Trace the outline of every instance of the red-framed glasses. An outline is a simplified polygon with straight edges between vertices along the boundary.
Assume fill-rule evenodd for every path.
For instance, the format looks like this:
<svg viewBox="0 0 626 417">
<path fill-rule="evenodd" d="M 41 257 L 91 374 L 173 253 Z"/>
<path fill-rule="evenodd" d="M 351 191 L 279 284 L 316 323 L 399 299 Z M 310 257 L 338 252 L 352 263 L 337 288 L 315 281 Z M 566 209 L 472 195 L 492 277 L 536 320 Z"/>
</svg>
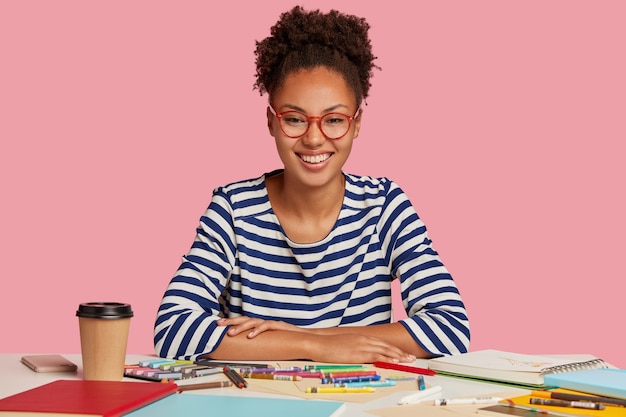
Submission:
<svg viewBox="0 0 626 417">
<path fill-rule="evenodd" d="M 281 130 L 287 137 L 296 139 L 306 134 L 309 129 L 312 122 L 317 122 L 318 127 L 325 137 L 332 140 L 338 140 L 347 134 L 350 128 L 352 122 L 358 115 L 360 107 L 352 117 L 338 112 L 332 112 L 319 116 L 309 116 L 299 111 L 291 110 L 280 112 L 276 112 L 270 104 L 269 108 L 273 115 L 278 119 Z"/>
</svg>

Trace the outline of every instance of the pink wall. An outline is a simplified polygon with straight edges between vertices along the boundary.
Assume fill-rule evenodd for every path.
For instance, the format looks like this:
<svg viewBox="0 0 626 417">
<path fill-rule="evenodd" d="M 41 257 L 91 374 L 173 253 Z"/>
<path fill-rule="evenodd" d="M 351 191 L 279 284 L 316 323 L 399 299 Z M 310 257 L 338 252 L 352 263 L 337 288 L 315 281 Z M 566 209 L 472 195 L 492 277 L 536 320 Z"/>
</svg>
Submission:
<svg viewBox="0 0 626 417">
<path fill-rule="evenodd" d="M 464 296 L 473 326 L 473 349 L 496 348 L 531 353 L 593 353 L 626 368 L 619 332 L 624 322 L 624 248 L 626 201 L 624 196 L 626 123 L 625 3 L 621 1 L 462 1 L 370 2 L 356 1 L 300 1 L 306 8 L 336 6 L 367 18 L 381 71 L 376 72 L 359 139 L 346 169 L 357 174 L 384 175 L 396 180 L 408 192 Z M 0 308 L 1 352 L 79 352 L 76 306 L 82 301 L 117 300 L 132 303 L 136 314 L 132 322 L 129 352 L 152 352 L 152 322 L 164 288 L 193 239 L 195 226 L 215 186 L 280 167 L 264 125 L 266 98 L 253 91 L 254 41 L 267 36 L 279 13 L 293 6 L 293 1 L 252 2 L 158 1 L 12 1 L 0 2 L 0 175 L 2 199 L 0 222 L 0 262 L 2 285 Z"/>
</svg>

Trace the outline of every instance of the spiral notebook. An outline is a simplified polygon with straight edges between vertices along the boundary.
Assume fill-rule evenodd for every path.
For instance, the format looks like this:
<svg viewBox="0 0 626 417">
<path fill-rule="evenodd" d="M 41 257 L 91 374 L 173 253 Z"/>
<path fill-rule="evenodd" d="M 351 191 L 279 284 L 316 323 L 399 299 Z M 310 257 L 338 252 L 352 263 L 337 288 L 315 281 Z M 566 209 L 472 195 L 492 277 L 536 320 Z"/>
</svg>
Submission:
<svg viewBox="0 0 626 417">
<path fill-rule="evenodd" d="M 578 370 L 614 368 L 601 359 L 589 354 L 578 355 L 548 356 L 531 355 L 495 350 L 481 350 L 463 354 L 441 357 L 429 360 L 429 368 L 443 375 L 461 377 L 514 385 L 518 385 L 531 388 L 546 388 L 544 377 L 546 375 Z"/>
<path fill-rule="evenodd" d="M 597 395 L 626 399 L 626 370 L 620 369 L 598 369 L 596 370 L 583 370 L 559 374 L 546 375 L 546 383 L 555 386 L 587 393 Z M 624 415 L 626 415 L 626 409 L 624 409 Z"/>
</svg>

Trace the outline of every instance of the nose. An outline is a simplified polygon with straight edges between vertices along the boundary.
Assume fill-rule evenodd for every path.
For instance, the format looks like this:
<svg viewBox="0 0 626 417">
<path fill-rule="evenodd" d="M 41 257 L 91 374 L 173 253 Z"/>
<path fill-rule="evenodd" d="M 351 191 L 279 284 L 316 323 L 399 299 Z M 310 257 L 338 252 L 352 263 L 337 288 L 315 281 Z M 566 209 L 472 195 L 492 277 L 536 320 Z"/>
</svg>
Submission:
<svg viewBox="0 0 626 417">
<path fill-rule="evenodd" d="M 318 147 L 326 141 L 326 137 L 321 130 L 320 121 L 319 119 L 315 120 L 309 120 L 309 126 L 307 132 L 303 135 L 301 139 L 302 143 L 309 147 Z"/>
</svg>

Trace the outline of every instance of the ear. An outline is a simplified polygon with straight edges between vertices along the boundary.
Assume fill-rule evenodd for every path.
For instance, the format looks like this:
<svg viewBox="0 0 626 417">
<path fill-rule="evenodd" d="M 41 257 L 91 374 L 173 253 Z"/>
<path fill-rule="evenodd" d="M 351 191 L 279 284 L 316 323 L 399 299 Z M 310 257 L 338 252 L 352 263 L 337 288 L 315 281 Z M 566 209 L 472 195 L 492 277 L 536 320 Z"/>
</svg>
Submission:
<svg viewBox="0 0 626 417">
<path fill-rule="evenodd" d="M 354 132 L 353 139 L 356 139 L 357 138 L 361 127 L 361 123 L 363 110 L 361 109 L 359 109 L 358 115 L 355 117 L 354 122 L 355 128 Z"/>
<path fill-rule="evenodd" d="M 267 121 L 267 125 L 269 132 L 272 137 L 275 137 L 274 131 L 275 127 L 274 120 L 274 114 L 273 114 L 268 106 L 266 110 Z"/>
</svg>

